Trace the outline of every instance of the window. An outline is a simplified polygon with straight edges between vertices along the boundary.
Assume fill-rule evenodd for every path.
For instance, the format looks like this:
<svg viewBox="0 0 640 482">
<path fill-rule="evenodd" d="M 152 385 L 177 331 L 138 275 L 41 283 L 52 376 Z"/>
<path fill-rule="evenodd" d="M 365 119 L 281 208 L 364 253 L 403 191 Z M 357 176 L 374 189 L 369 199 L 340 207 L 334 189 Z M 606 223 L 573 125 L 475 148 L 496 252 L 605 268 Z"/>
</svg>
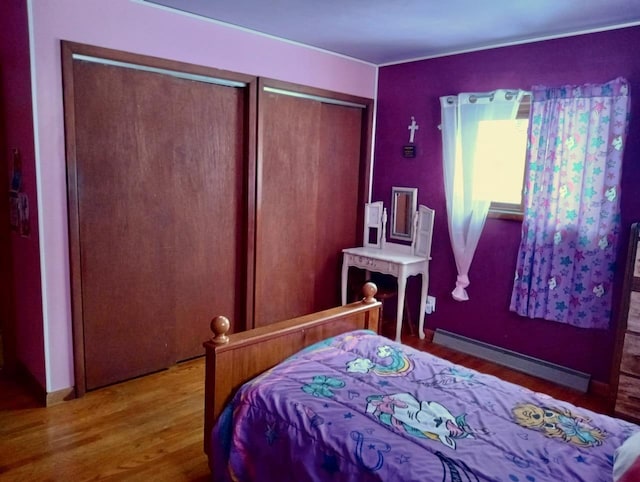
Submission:
<svg viewBox="0 0 640 482">
<path fill-rule="evenodd" d="M 525 96 L 520 105 L 516 118 L 512 120 L 503 120 L 481 121 L 478 126 L 475 168 L 473 186 L 475 197 L 491 200 L 488 216 L 505 218 L 522 219 L 523 211 L 523 190 L 530 103 L 530 96 Z"/>
</svg>

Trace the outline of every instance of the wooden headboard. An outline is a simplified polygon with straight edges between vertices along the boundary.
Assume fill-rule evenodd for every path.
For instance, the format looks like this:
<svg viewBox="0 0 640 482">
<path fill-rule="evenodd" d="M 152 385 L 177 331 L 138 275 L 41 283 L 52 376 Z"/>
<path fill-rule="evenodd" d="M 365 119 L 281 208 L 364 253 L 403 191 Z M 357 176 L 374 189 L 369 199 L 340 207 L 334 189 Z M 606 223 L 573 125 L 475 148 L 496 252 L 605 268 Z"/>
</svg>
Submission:
<svg viewBox="0 0 640 482">
<path fill-rule="evenodd" d="M 206 453 L 208 450 L 208 439 L 214 424 L 224 407 L 231 399 L 240 386 L 304 348 L 329 337 L 357 329 L 369 329 L 379 333 L 381 303 L 374 298 L 377 288 L 373 283 L 366 283 L 363 289 L 364 297 L 362 301 L 299 317 L 227 336 L 229 320 L 221 316 L 214 318 L 210 325 L 215 337 L 204 343 L 206 353 L 204 444 Z"/>
</svg>

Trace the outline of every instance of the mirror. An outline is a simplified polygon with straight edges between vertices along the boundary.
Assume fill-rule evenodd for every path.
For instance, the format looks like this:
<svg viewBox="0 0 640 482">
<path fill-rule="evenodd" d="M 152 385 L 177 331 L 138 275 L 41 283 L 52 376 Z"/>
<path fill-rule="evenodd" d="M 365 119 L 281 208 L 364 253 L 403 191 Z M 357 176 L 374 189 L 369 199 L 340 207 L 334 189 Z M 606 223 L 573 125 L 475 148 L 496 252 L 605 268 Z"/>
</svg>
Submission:
<svg viewBox="0 0 640 482">
<path fill-rule="evenodd" d="M 405 240 L 412 240 L 414 225 L 414 217 L 417 207 L 417 188 L 399 187 L 392 187 L 392 220 L 390 237 L 394 239 Z"/>
</svg>

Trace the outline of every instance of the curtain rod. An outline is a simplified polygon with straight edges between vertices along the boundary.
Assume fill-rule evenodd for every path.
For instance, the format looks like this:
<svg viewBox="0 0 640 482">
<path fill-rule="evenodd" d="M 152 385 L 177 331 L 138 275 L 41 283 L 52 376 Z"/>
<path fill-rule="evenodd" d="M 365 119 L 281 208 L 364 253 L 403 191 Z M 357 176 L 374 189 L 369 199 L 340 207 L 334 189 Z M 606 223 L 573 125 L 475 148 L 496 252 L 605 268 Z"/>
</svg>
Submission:
<svg viewBox="0 0 640 482">
<path fill-rule="evenodd" d="M 479 99 L 484 98 L 488 98 L 493 102 L 495 95 L 495 91 L 493 92 L 474 94 L 469 95 L 469 101 L 474 104 Z M 510 100 L 517 96 L 518 90 L 507 90 L 505 93 L 506 100 Z M 450 96 L 446 98 L 448 104 L 452 104 L 455 102 L 456 96 Z M 531 93 L 527 91 L 522 91 L 525 93 L 522 95 L 530 95 Z"/>
</svg>

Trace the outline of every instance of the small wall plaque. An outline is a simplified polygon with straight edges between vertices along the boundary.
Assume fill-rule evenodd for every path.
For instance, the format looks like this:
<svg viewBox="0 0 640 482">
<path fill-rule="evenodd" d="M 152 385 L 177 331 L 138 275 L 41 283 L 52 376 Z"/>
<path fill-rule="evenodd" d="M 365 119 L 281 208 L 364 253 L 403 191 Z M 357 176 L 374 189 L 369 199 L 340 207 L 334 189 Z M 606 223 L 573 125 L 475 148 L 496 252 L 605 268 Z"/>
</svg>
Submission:
<svg viewBox="0 0 640 482">
<path fill-rule="evenodd" d="M 406 158 L 415 158 L 416 156 L 416 146 L 411 144 L 407 145 L 403 145 L 403 157 Z"/>
</svg>

